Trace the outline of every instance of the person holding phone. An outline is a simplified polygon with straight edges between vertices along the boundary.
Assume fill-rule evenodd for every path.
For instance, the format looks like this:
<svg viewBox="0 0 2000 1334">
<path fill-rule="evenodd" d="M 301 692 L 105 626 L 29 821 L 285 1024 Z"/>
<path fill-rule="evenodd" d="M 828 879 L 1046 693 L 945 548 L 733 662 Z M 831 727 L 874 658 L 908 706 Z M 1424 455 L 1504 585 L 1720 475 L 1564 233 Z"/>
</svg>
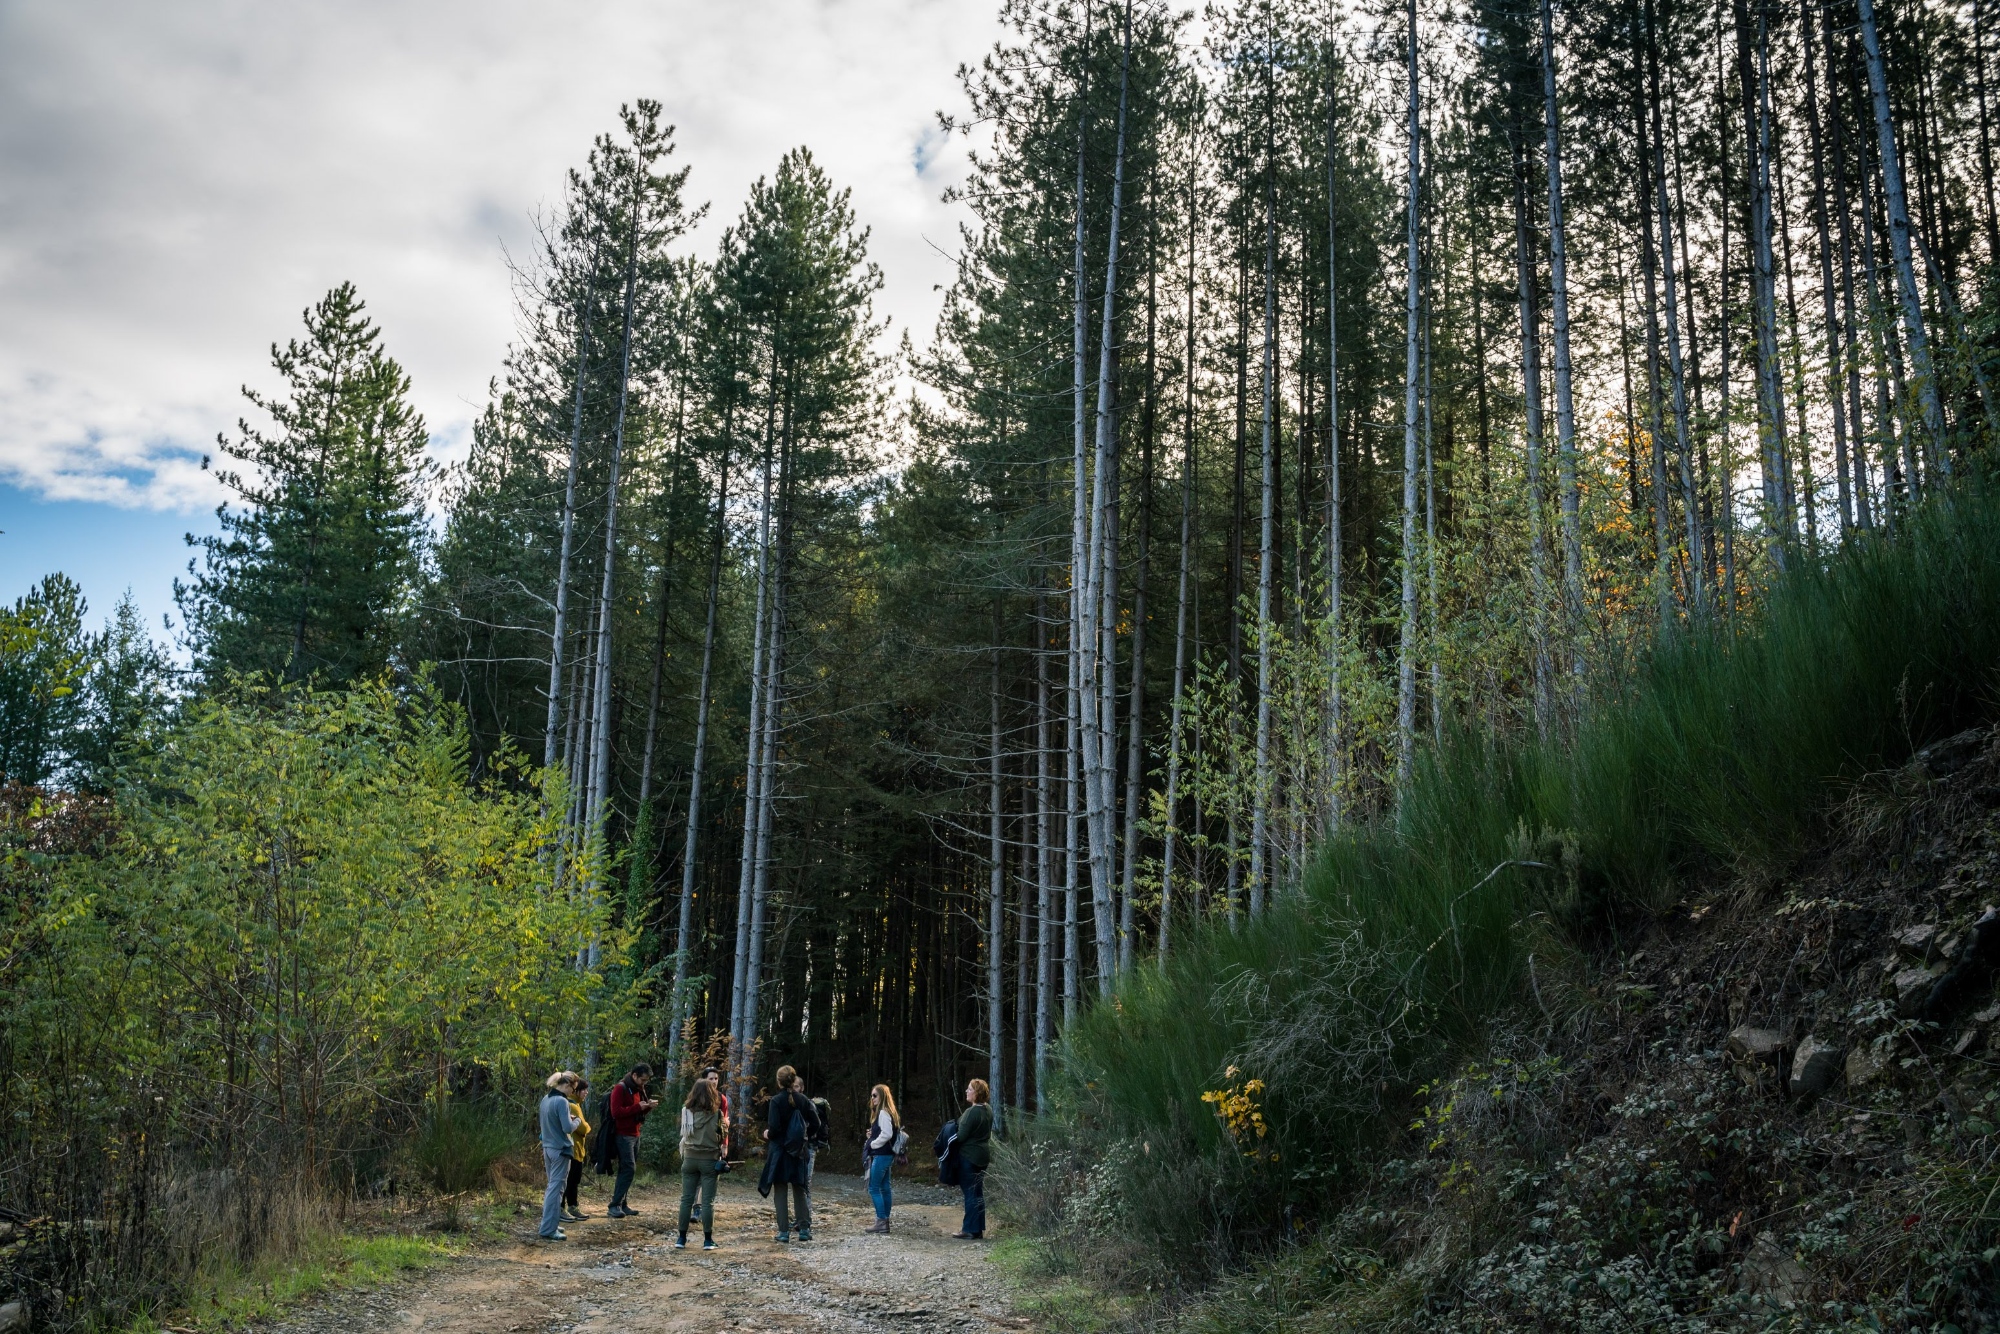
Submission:
<svg viewBox="0 0 2000 1334">
<path fill-rule="evenodd" d="M 612 1200 L 606 1214 L 611 1218 L 634 1216 L 637 1212 L 628 1205 L 627 1196 L 636 1170 L 637 1154 L 644 1119 L 658 1106 L 658 1099 L 647 1096 L 647 1088 L 653 1073 L 649 1064 L 642 1062 L 634 1065 L 613 1088 L 609 1100 L 609 1111 L 615 1136 L 618 1163 Z"/>
</svg>

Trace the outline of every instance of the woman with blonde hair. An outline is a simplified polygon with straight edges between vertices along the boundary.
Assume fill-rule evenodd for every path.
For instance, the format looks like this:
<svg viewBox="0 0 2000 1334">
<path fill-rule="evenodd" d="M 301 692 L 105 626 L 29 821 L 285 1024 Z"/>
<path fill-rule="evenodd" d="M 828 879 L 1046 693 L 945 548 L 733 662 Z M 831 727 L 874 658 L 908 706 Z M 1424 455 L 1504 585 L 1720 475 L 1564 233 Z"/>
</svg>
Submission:
<svg viewBox="0 0 2000 1334">
<path fill-rule="evenodd" d="M 864 1143 L 867 1172 L 868 1191 L 876 1211 L 876 1222 L 865 1231 L 881 1234 L 889 1233 L 892 1201 L 891 1170 L 905 1140 L 901 1122 L 889 1086 L 877 1083 L 870 1092 L 871 1119 Z"/>
<path fill-rule="evenodd" d="M 561 1221 L 578 1222 L 588 1216 L 580 1210 L 580 1186 L 587 1157 L 586 1148 L 588 1135 L 592 1128 L 585 1115 L 584 1107 L 589 1086 L 587 1081 L 580 1075 L 572 1075 L 572 1081 L 567 1093 L 570 1114 L 578 1126 L 572 1133 L 572 1160 L 569 1167 Z"/>
</svg>

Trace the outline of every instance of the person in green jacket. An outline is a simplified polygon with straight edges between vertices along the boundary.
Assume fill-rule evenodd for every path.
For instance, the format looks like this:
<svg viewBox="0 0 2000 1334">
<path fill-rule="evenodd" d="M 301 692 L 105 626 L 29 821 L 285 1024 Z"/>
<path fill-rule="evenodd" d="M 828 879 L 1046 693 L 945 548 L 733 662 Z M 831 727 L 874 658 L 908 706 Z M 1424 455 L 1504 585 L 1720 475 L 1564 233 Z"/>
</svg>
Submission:
<svg viewBox="0 0 2000 1334">
<path fill-rule="evenodd" d="M 676 1249 L 685 1249 L 691 1214 L 699 1191 L 704 1250 L 716 1249 L 713 1233 L 713 1206 L 717 1184 L 717 1171 L 721 1157 L 721 1118 L 716 1106 L 714 1085 L 704 1079 L 693 1083 L 685 1100 L 680 1119 L 679 1153 L 681 1158 L 682 1190 L 679 1210 Z"/>
<path fill-rule="evenodd" d="M 991 1161 L 991 1137 L 995 1121 L 990 1106 L 990 1088 L 986 1080 L 974 1078 L 970 1081 L 964 1093 L 968 1107 L 958 1120 L 957 1141 L 960 1158 L 965 1170 L 961 1182 L 964 1205 L 962 1229 L 953 1236 L 958 1239 L 982 1239 L 986 1222 L 983 1188 L 984 1174 Z"/>
</svg>

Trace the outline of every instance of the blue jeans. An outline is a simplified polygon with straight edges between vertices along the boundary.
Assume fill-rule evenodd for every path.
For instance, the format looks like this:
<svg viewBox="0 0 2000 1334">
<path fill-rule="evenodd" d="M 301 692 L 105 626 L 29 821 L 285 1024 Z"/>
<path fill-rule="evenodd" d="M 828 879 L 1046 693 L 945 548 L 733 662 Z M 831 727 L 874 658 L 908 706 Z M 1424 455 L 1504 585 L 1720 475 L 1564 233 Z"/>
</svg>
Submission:
<svg viewBox="0 0 2000 1334">
<path fill-rule="evenodd" d="M 556 1150 L 545 1146 L 544 1153 L 547 1182 L 539 1235 L 547 1239 L 553 1239 L 559 1230 L 560 1212 L 569 1177 L 570 1165 L 574 1160 L 568 1145 Z"/>
<path fill-rule="evenodd" d="M 870 1157 L 868 1165 L 868 1192 L 874 1204 L 877 1220 L 887 1220 L 890 1216 L 892 1201 L 891 1172 L 895 1156 L 885 1153 Z"/>
<path fill-rule="evenodd" d="M 983 1191 L 984 1172 L 967 1168 L 961 1186 L 964 1205 L 964 1215 L 961 1231 L 972 1236 L 982 1236 L 986 1225 L 986 1212 Z"/>
<path fill-rule="evenodd" d="M 614 1208 L 623 1207 L 635 1173 L 639 1137 L 618 1135 L 615 1140 L 618 1160 L 613 1195 L 609 1205 Z"/>
</svg>

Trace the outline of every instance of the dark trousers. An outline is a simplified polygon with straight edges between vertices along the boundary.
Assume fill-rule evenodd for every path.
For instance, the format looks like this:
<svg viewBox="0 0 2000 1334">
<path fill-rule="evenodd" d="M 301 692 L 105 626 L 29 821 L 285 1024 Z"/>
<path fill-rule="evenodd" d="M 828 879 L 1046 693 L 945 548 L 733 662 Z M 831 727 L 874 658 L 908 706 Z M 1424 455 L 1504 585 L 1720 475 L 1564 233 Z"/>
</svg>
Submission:
<svg viewBox="0 0 2000 1334">
<path fill-rule="evenodd" d="M 572 1157 L 568 1172 L 564 1202 L 572 1212 L 578 1211 L 580 1185 L 585 1164 L 579 1159 Z"/>
<path fill-rule="evenodd" d="M 611 1207 L 621 1207 L 625 1205 L 627 1195 L 635 1173 L 639 1137 L 618 1135 L 616 1139 L 618 1162 L 612 1198 L 610 1202 Z"/>
<path fill-rule="evenodd" d="M 962 1231 L 971 1236 L 982 1236 L 986 1225 L 986 1211 L 983 1190 L 984 1172 L 965 1169 L 965 1176 L 961 1183 L 964 1208 Z"/>
<path fill-rule="evenodd" d="M 685 1237 L 699 1197 L 699 1219 L 705 1236 L 712 1235 L 713 1205 L 717 1184 L 716 1162 L 707 1162 L 683 1167 L 678 1223 L 680 1237 Z"/>
</svg>

